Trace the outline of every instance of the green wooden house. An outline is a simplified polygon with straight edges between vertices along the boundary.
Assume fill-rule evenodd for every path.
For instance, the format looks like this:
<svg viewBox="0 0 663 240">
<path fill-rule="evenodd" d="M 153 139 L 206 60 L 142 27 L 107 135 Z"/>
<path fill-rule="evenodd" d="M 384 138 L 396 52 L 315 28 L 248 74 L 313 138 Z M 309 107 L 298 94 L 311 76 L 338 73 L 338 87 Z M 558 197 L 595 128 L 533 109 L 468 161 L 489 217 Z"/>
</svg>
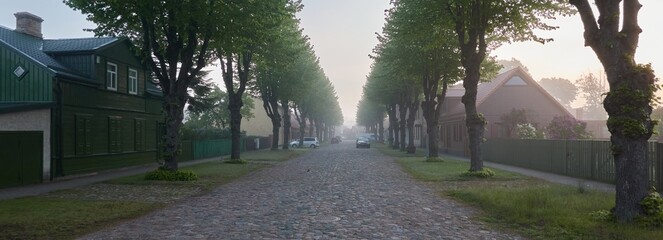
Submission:
<svg viewBox="0 0 663 240">
<path fill-rule="evenodd" d="M 164 117 L 161 111 L 161 92 L 151 80 L 150 72 L 135 55 L 129 40 L 122 38 L 43 39 L 41 33 L 41 18 L 26 12 L 15 13 L 17 20 L 16 30 L 0 26 L 0 187 L 14 186 L 48 181 L 58 177 L 96 172 L 102 170 L 153 162 L 157 160 L 158 132 Z"/>
</svg>

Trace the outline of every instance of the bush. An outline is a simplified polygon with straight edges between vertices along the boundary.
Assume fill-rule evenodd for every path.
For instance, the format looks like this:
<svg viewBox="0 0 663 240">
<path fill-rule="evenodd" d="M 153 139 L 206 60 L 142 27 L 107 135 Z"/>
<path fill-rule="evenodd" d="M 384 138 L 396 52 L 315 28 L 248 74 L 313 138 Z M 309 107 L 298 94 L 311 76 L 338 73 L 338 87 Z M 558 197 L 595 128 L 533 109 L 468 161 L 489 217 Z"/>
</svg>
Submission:
<svg viewBox="0 0 663 240">
<path fill-rule="evenodd" d="M 543 131 L 540 131 L 530 123 L 527 123 L 523 124 L 517 124 L 515 130 L 517 135 L 519 139 L 544 139 L 545 135 Z"/>
<path fill-rule="evenodd" d="M 643 199 L 640 204 L 643 207 L 644 215 L 637 221 L 648 227 L 663 227 L 663 199 L 660 195 L 653 186 L 648 196 Z"/>
<path fill-rule="evenodd" d="M 249 162 L 243 159 L 229 159 L 231 160 L 227 160 L 223 163 L 232 164 L 246 164 Z"/>
<path fill-rule="evenodd" d="M 589 139 L 593 137 L 586 129 L 586 122 L 579 121 L 572 117 L 564 116 L 555 116 L 551 122 L 546 129 L 546 136 L 552 139 L 564 139 L 568 140 L 583 139 Z"/>
<path fill-rule="evenodd" d="M 192 171 L 188 170 L 183 170 L 171 171 L 161 167 L 156 170 L 149 172 L 145 175 L 145 180 L 169 181 L 193 181 L 198 180 L 198 176 Z"/>
<path fill-rule="evenodd" d="M 425 162 L 444 162 L 442 158 L 438 157 L 426 157 Z"/>
<path fill-rule="evenodd" d="M 589 214 L 591 218 L 597 221 L 607 222 L 612 221 L 614 220 L 614 216 L 612 212 L 607 210 L 599 210 Z"/>
<path fill-rule="evenodd" d="M 495 172 L 492 170 L 488 168 L 483 168 L 482 170 L 478 171 L 469 171 L 469 170 L 463 173 L 462 176 L 469 177 L 488 178 L 494 176 L 495 176 Z"/>
</svg>

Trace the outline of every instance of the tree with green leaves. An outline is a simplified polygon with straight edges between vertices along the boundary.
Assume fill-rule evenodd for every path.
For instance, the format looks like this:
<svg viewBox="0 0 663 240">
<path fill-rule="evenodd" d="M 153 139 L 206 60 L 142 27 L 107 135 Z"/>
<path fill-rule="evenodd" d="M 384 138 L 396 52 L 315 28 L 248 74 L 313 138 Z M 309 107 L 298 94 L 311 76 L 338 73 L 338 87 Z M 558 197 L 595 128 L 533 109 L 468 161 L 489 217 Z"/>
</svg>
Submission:
<svg viewBox="0 0 663 240">
<path fill-rule="evenodd" d="M 501 59 L 497 60 L 497 64 L 502 67 L 499 71 L 500 74 L 508 71 L 512 69 L 520 67 L 526 72 L 529 74 L 529 71 L 527 67 L 519 60 L 515 58 L 511 58 L 510 60 Z"/>
<path fill-rule="evenodd" d="M 570 0 L 569 2 L 577 9 L 584 27 L 585 45 L 592 48 L 603 66 L 609 85 L 609 91 L 604 100 L 603 105 L 609 116 L 607 124 L 611 133 L 612 153 L 614 157 L 616 174 L 616 205 L 614 211 L 614 215 L 619 222 L 631 222 L 644 213 L 640 202 L 647 196 L 650 185 L 648 173 L 647 142 L 650 137 L 657 122 L 651 119 L 652 106 L 658 99 L 654 96 L 659 87 L 656 83 L 657 79 L 651 66 L 636 63 L 634 58 L 638 46 L 639 36 L 642 30 L 638 23 L 638 14 L 642 6 L 638 0 L 609 1 L 603 0 L 594 2 L 599 15 L 598 20 L 595 16 L 595 12 L 588 0 Z"/>
<path fill-rule="evenodd" d="M 217 86 L 213 86 L 212 90 L 210 93 L 203 97 L 199 104 L 190 104 L 187 108 L 187 113 L 188 113 L 186 125 L 195 128 L 206 128 L 225 129 L 229 126 L 230 118 L 230 113 L 228 109 L 228 100 L 226 92 L 225 92 Z M 243 117 L 249 119 L 254 117 L 252 111 L 254 107 L 254 102 L 249 96 L 245 95 L 243 99 L 245 106 L 242 108 L 241 113 Z"/>
<path fill-rule="evenodd" d="M 552 30 L 556 28 L 546 23 L 544 19 L 553 19 L 556 15 L 573 13 L 568 5 L 556 0 L 518 0 L 496 1 L 474 0 L 441 0 L 446 4 L 442 5 L 448 12 L 456 36 L 461 58 L 461 63 L 464 70 L 463 88 L 466 90 L 461 102 L 465 105 L 466 123 L 469 140 L 471 171 L 481 171 L 483 167 L 480 145 L 483 138 L 486 121 L 484 117 L 477 112 L 476 100 L 478 89 L 478 84 L 481 79 L 481 67 L 489 51 L 503 43 L 515 41 L 525 41 L 532 40 L 544 43 L 551 40 L 539 37 L 535 34 L 535 30 Z"/>
<path fill-rule="evenodd" d="M 269 40 L 279 37 L 280 26 L 288 19 L 292 19 L 297 9 L 292 1 L 284 0 L 262 1 L 229 1 L 224 1 L 223 12 L 217 20 L 223 22 L 216 31 L 217 35 L 212 43 L 216 54 L 220 60 L 220 64 L 229 101 L 231 137 L 231 161 L 240 161 L 241 111 L 243 104 L 242 98 L 250 81 L 255 80 L 253 72 L 255 66 L 254 57 L 269 52 L 268 45 Z"/>
<path fill-rule="evenodd" d="M 603 100 L 604 96 L 608 90 L 607 82 L 600 73 L 597 77 L 593 74 L 589 73 L 580 77 L 580 78 L 576 80 L 576 85 L 578 86 L 581 95 L 585 101 L 583 108 L 584 112 L 584 119 L 603 120 L 607 118 L 607 114 L 603 108 Z"/>
<path fill-rule="evenodd" d="M 456 82 L 462 76 L 457 45 L 452 26 L 449 20 L 447 10 L 436 7 L 441 3 L 437 0 L 416 1 L 410 0 L 401 0 L 395 2 L 388 18 L 389 23 L 385 29 L 385 35 L 389 36 L 392 44 L 396 46 L 396 54 L 388 57 L 397 58 L 403 63 L 401 68 L 407 75 L 416 76 L 416 80 L 420 85 L 423 93 L 421 107 L 426 124 L 428 139 L 428 156 L 434 158 L 438 156 L 439 117 L 448 86 Z M 413 115 L 416 111 L 411 111 L 408 121 L 409 126 L 413 124 Z M 418 109 L 413 104 L 409 109 Z M 429 31 L 432 27 L 437 31 Z M 412 151 L 413 144 L 408 147 Z"/>
<path fill-rule="evenodd" d="M 280 138 L 280 130 L 282 123 L 284 127 L 284 139 L 283 149 L 289 148 L 290 113 L 289 106 L 294 94 L 297 94 L 296 89 L 302 90 L 308 88 L 306 79 L 302 78 L 303 74 L 301 68 L 309 65 L 301 60 L 306 58 L 307 51 L 309 46 L 306 37 L 302 35 L 297 18 L 286 19 L 277 31 L 279 36 L 268 40 L 267 48 L 271 50 L 260 55 L 256 61 L 256 80 L 253 87 L 256 94 L 260 96 L 263 101 L 263 107 L 272 123 L 272 150 L 278 149 L 278 145 Z"/>
<path fill-rule="evenodd" d="M 540 85 L 557 100 L 565 107 L 568 109 L 572 109 L 571 104 L 575 100 L 578 93 L 577 87 L 571 81 L 567 79 L 554 77 L 548 78 L 542 78 L 539 82 Z"/>
<path fill-rule="evenodd" d="M 515 136 L 516 132 L 515 132 L 518 125 L 529 123 L 527 111 L 526 109 L 517 109 L 513 108 L 509 113 L 506 113 L 500 117 L 500 124 L 505 130 L 507 138 L 511 138 Z"/>
<path fill-rule="evenodd" d="M 201 0 L 179 1 L 166 1 L 150 0 L 134 1 L 124 0 L 110 1 L 64 0 L 65 4 L 87 15 L 87 19 L 93 22 L 98 26 L 93 30 L 96 36 L 119 36 L 128 37 L 137 48 L 138 53 L 144 62 L 152 71 L 154 77 L 163 94 L 163 109 L 165 113 L 165 130 L 163 156 L 165 161 L 163 167 L 174 171 L 178 169 L 178 151 L 180 147 L 180 136 L 179 132 L 184 116 L 184 107 L 189 99 L 188 94 L 189 90 L 201 84 L 201 78 L 197 77 L 200 72 L 211 61 L 211 50 L 209 45 L 213 38 L 215 30 L 221 28 L 216 20 L 223 6 L 220 1 Z"/>
</svg>

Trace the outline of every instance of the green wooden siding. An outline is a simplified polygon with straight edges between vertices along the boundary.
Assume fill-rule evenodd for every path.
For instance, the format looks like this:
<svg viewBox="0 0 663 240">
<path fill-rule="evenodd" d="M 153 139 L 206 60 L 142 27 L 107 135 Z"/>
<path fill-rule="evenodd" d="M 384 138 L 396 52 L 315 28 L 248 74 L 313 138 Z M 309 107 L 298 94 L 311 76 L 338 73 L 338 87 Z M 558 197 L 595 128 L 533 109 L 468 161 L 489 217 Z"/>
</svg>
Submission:
<svg viewBox="0 0 663 240">
<path fill-rule="evenodd" d="M 80 174 L 100 171 L 105 170 L 151 163 L 156 161 L 154 152 L 130 152 L 132 153 L 109 154 L 81 157 L 71 157 L 63 159 L 63 171 L 64 175 Z"/>
<path fill-rule="evenodd" d="M 39 183 L 42 181 L 42 162 L 43 132 L 0 132 L 0 187 L 7 187 Z"/>
<path fill-rule="evenodd" d="M 58 55 L 53 57 L 60 63 L 75 71 L 79 75 L 90 78 L 94 77 L 94 58 L 93 54 L 78 54 L 74 55 Z"/>
<path fill-rule="evenodd" d="M 125 94 L 73 83 L 63 82 L 62 141 L 63 155 L 62 168 L 62 175 L 69 175 L 146 163 L 155 162 L 157 158 L 157 125 L 164 120 L 160 108 L 160 100 L 146 97 Z M 147 105 L 158 108 L 152 110 Z"/>
<path fill-rule="evenodd" d="M 53 73 L 43 66 L 37 64 L 14 51 L 0 44 L 0 102 L 48 102 L 52 101 L 52 89 Z M 13 72 L 18 65 L 28 71 L 21 79 L 17 78 Z"/>
<path fill-rule="evenodd" d="M 63 93 L 63 101 L 65 105 L 73 105 L 90 108 L 120 110 L 138 112 L 144 112 L 149 111 L 153 113 L 161 114 L 161 104 L 159 100 L 155 99 L 146 100 L 145 98 L 138 96 L 113 91 L 105 90 L 105 84 L 103 89 L 99 89 L 82 85 L 67 83 L 62 83 Z M 158 106 L 158 108 L 146 110 L 149 101 L 155 101 L 149 104 L 150 108 Z"/>
</svg>

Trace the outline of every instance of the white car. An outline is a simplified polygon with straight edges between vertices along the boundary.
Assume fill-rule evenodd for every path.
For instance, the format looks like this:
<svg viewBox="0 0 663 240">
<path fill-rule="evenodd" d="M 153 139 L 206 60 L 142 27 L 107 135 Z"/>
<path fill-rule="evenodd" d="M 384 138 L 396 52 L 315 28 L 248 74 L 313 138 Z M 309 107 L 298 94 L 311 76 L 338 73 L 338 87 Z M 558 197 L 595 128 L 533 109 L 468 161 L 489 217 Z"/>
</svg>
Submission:
<svg viewBox="0 0 663 240">
<path fill-rule="evenodd" d="M 317 148 L 319 145 L 319 143 L 316 137 L 304 137 L 303 146 L 304 147 Z M 294 148 L 298 147 L 300 142 L 299 139 L 293 140 L 295 141 L 290 142 L 290 146 Z"/>
</svg>

